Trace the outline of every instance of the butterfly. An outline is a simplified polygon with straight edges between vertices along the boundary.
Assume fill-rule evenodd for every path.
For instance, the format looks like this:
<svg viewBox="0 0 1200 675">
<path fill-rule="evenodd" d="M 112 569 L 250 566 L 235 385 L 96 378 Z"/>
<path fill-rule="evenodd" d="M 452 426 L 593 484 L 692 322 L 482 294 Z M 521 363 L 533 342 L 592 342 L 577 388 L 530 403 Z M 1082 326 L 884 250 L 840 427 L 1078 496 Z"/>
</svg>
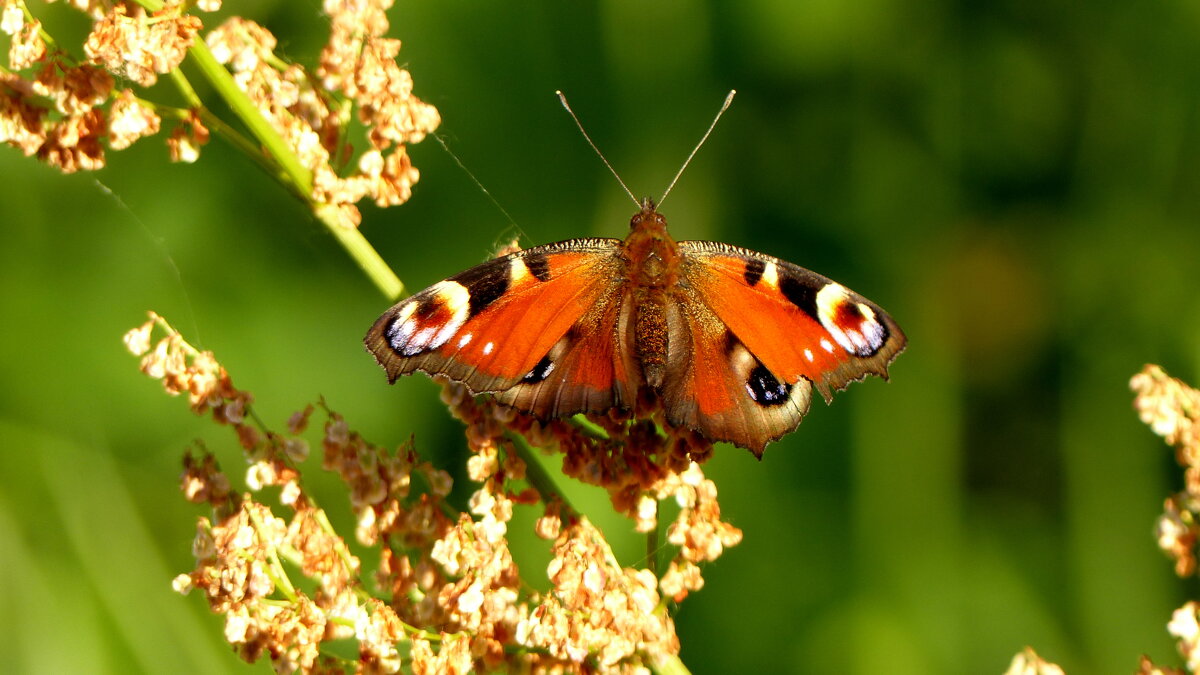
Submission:
<svg viewBox="0 0 1200 675">
<path fill-rule="evenodd" d="M 363 341 L 392 381 L 413 371 L 444 375 L 467 386 L 474 393 L 490 393 L 498 401 L 543 419 L 634 408 L 640 394 L 659 400 L 668 425 L 692 430 L 712 441 L 727 441 L 761 456 L 766 444 L 795 429 L 809 408 L 814 386 L 829 403 L 833 391 L 872 374 L 887 378 L 887 367 L 906 345 L 905 333 L 878 305 L 830 279 L 780 259 L 724 243 L 673 240 L 653 200 L 643 199 L 624 240 L 597 238 L 575 239 L 512 252 L 447 278 L 391 307 L 373 324 Z"/>
</svg>

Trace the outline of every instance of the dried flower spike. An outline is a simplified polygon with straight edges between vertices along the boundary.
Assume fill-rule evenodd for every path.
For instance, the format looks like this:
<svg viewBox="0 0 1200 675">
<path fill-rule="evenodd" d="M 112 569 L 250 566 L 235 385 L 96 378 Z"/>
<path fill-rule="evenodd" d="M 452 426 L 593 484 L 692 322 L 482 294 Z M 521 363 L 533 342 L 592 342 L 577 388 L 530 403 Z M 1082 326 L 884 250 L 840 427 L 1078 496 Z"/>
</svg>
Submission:
<svg viewBox="0 0 1200 675">
<path fill-rule="evenodd" d="M 1058 666 L 1041 658 L 1031 647 L 1027 647 L 1014 657 L 1005 675 L 1064 675 L 1064 671 Z"/>
</svg>

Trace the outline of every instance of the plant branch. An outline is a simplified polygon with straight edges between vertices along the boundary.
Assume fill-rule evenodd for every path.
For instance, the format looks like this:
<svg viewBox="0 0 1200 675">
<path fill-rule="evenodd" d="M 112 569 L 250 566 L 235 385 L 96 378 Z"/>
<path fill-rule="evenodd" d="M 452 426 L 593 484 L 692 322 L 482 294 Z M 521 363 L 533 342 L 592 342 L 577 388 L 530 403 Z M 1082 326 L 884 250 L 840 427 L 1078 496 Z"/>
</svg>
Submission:
<svg viewBox="0 0 1200 675">
<path fill-rule="evenodd" d="M 541 496 L 543 502 L 549 504 L 553 501 L 557 501 L 561 506 L 563 515 L 573 519 L 578 518 L 579 514 L 559 489 L 526 440 L 519 435 L 511 432 L 505 435 L 510 441 L 516 454 L 526 465 L 526 479 L 529 483 Z"/>
</svg>

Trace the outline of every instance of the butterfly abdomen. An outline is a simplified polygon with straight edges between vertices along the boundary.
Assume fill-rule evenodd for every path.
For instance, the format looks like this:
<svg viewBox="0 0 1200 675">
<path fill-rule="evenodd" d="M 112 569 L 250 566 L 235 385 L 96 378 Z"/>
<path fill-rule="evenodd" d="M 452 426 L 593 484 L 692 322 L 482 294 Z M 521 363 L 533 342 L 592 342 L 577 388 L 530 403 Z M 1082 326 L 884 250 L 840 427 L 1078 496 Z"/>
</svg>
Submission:
<svg viewBox="0 0 1200 675">
<path fill-rule="evenodd" d="M 641 289 L 635 296 L 635 307 L 636 315 L 634 340 L 637 359 L 641 367 L 644 383 L 656 390 L 661 387 L 666 373 L 668 340 L 668 332 L 665 318 L 663 294 L 655 289 Z"/>
</svg>

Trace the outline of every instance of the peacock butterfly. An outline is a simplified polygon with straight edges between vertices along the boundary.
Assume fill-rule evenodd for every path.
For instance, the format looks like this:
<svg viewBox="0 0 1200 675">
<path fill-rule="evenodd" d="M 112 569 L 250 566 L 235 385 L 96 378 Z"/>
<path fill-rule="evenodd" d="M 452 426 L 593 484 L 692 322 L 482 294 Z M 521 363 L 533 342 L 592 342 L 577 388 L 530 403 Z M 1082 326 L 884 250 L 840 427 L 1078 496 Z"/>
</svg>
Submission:
<svg viewBox="0 0 1200 675">
<path fill-rule="evenodd" d="M 639 400 L 660 404 L 669 426 L 691 429 L 711 441 L 728 441 L 761 456 L 766 444 L 795 429 L 809 408 L 813 385 L 829 403 L 832 391 L 873 373 L 887 379 L 887 367 L 906 346 L 906 337 L 892 318 L 874 303 L 830 279 L 783 260 L 727 244 L 704 241 L 674 241 L 652 199 L 636 200 L 641 210 L 633 216 L 626 239 L 574 239 L 509 253 L 448 278 L 396 304 L 376 321 L 363 340 L 392 381 L 418 370 L 462 382 L 475 393 L 490 393 L 500 402 L 544 419 L 615 409 L 637 411 Z M 731 91 L 711 126 L 683 165 L 685 169 L 736 93 Z M 594 145 L 560 91 L 558 97 L 594 150 Z M 663 201 L 683 171 L 682 167 L 659 202 Z"/>
<path fill-rule="evenodd" d="M 640 393 L 653 393 L 661 402 L 669 425 L 691 429 L 714 441 L 727 441 L 761 455 L 766 444 L 795 429 L 808 409 L 813 385 L 829 403 L 832 391 L 872 373 L 887 378 L 887 365 L 905 348 L 906 337 L 891 317 L 871 301 L 814 272 L 770 256 L 722 243 L 673 240 L 654 202 L 647 198 L 633 217 L 627 239 L 575 239 L 512 252 L 445 279 L 393 306 L 374 323 L 363 341 L 392 380 L 415 371 L 445 375 L 477 393 L 491 392 L 497 400 L 544 419 L 633 407 Z"/>
</svg>

